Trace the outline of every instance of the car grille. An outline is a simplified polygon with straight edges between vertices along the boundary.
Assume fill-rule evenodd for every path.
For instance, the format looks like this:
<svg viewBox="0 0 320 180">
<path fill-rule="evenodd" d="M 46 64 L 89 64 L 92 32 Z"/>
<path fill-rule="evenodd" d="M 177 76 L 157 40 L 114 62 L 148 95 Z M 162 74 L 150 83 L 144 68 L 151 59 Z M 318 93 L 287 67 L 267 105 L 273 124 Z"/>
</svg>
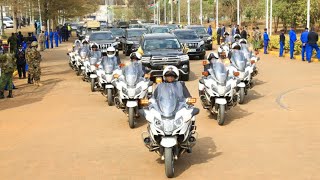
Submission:
<svg viewBox="0 0 320 180">
<path fill-rule="evenodd" d="M 112 46 L 112 44 L 99 44 L 99 49 L 107 49 L 107 48 Z"/>
<path fill-rule="evenodd" d="M 191 48 L 198 48 L 198 43 L 188 43 L 188 47 Z"/>
<path fill-rule="evenodd" d="M 160 65 L 178 65 L 180 61 L 180 59 L 176 56 L 163 57 L 159 56 L 154 56 L 152 57 L 150 62 L 152 66 L 157 65 L 155 66 Z"/>
</svg>

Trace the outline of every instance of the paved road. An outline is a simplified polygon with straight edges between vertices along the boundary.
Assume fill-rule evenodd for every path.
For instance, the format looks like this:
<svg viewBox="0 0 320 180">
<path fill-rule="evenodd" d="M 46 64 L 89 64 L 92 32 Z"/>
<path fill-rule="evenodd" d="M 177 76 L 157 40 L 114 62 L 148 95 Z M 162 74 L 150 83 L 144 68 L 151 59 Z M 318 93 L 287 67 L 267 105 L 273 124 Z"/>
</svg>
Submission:
<svg viewBox="0 0 320 180">
<path fill-rule="evenodd" d="M 91 94 L 89 84 L 85 83 L 68 67 L 66 53 L 71 44 L 64 44 L 60 47 L 43 53 L 43 80 L 44 86 L 37 88 L 31 85 L 26 85 L 24 80 L 16 80 L 19 90 L 15 91 L 15 99 L 0 100 L 0 179 L 14 180 L 29 179 L 57 179 L 61 180 L 82 179 L 165 179 L 164 166 L 157 154 L 148 152 L 140 137 L 141 132 L 146 131 L 146 122 L 140 120 L 136 129 L 129 129 L 126 115 L 114 107 L 108 107 L 104 97 L 97 92 Z M 208 112 L 202 109 L 198 101 L 197 106 L 202 110 L 197 118 L 199 138 L 192 154 L 186 154 L 176 162 L 176 179 L 183 179 L 319 179 L 320 152 L 320 122 L 318 118 L 320 94 L 320 63 L 309 64 L 271 56 L 261 55 L 260 72 L 255 81 L 255 86 L 249 93 L 246 104 L 236 107 L 228 112 L 225 126 L 220 127 Z M 192 76 L 187 85 L 193 96 L 197 97 L 197 81 L 201 75 L 202 62 L 194 59 L 191 63 Z"/>
</svg>

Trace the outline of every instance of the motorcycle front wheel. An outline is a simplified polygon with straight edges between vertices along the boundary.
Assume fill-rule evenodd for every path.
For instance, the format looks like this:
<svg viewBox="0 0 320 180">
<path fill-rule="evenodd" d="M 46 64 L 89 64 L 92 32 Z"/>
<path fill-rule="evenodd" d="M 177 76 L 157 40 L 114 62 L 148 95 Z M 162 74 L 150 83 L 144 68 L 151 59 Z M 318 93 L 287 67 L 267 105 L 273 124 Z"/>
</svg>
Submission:
<svg viewBox="0 0 320 180">
<path fill-rule="evenodd" d="M 218 109 L 217 120 L 219 125 L 222 126 L 224 124 L 225 118 L 225 105 L 219 105 Z"/>
<path fill-rule="evenodd" d="M 170 178 L 174 177 L 174 162 L 173 149 L 171 148 L 165 148 L 164 152 L 165 162 L 165 172 L 167 177 Z"/>
<path fill-rule="evenodd" d="M 95 92 L 95 79 L 91 78 L 91 92 Z"/>
<path fill-rule="evenodd" d="M 80 67 L 77 71 L 77 74 L 75 75 L 80 76 L 82 72 L 81 68 Z"/>
<path fill-rule="evenodd" d="M 112 89 L 107 89 L 107 97 L 108 105 L 111 106 L 113 105 L 113 100 Z"/>
<path fill-rule="evenodd" d="M 129 107 L 128 110 L 129 125 L 129 126 L 132 130 L 135 126 L 134 124 L 135 110 L 134 112 L 135 108 L 133 107 Z"/>
<path fill-rule="evenodd" d="M 240 90 L 239 95 L 240 97 L 239 104 L 243 104 L 244 102 L 245 92 L 245 88 L 241 87 L 243 88 L 240 88 L 239 92 Z"/>
</svg>

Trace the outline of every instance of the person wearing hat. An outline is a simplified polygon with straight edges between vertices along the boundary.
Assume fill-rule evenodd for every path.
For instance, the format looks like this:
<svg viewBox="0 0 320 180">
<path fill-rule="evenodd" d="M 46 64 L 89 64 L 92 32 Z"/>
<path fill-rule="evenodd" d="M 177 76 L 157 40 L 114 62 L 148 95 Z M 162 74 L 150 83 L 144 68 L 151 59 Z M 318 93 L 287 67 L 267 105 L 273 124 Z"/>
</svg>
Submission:
<svg viewBox="0 0 320 180">
<path fill-rule="evenodd" d="M 34 81 L 34 85 L 39 86 L 43 85 L 40 83 L 41 67 L 40 68 L 41 57 L 40 52 L 37 50 L 38 44 L 36 41 L 33 41 L 31 44 L 31 48 L 28 52 L 27 56 L 29 61 L 29 69 L 31 77 Z M 32 71 L 30 71 L 30 66 L 32 69 Z"/>
<path fill-rule="evenodd" d="M 6 98 L 4 96 L 4 92 L 6 85 L 9 92 L 9 96 L 8 94 L 7 98 L 13 98 L 12 90 L 13 88 L 13 84 L 12 79 L 14 70 L 16 66 L 14 56 L 11 55 L 13 54 L 8 53 L 6 54 L 0 55 L 0 70 L 1 68 L 0 77 L 0 99 Z"/>
<path fill-rule="evenodd" d="M 18 50 L 16 54 L 16 60 L 17 68 L 19 76 L 19 79 L 25 79 L 26 77 L 26 66 L 25 68 L 26 64 L 25 53 L 23 50 L 23 49 L 22 45 L 19 45 Z"/>
</svg>

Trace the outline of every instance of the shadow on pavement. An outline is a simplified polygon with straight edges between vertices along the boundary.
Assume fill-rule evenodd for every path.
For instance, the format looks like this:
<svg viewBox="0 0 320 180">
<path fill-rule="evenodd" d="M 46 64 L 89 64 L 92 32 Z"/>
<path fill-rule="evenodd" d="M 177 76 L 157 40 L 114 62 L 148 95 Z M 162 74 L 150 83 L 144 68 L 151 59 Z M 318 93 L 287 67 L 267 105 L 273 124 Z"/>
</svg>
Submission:
<svg viewBox="0 0 320 180">
<path fill-rule="evenodd" d="M 7 99 L 0 100 L 0 111 L 12 108 L 14 108 L 30 104 L 41 101 L 45 95 L 49 93 L 54 87 L 57 83 L 58 83 L 63 80 L 61 79 L 47 79 L 49 80 L 42 81 L 43 86 L 39 87 L 34 86 L 29 84 L 25 85 L 17 86 L 18 89 L 13 91 L 14 98 L 12 99 Z"/>
<path fill-rule="evenodd" d="M 263 81 L 262 81 L 258 79 L 253 79 L 254 84 L 253 87 L 256 86 L 262 85 L 268 83 Z"/>
<path fill-rule="evenodd" d="M 244 103 L 246 104 L 253 100 L 255 100 L 263 97 L 265 96 L 261 94 L 254 90 L 250 89 L 249 91 L 248 89 L 248 93 L 246 97 L 245 98 Z"/>
<path fill-rule="evenodd" d="M 237 106 L 229 110 L 226 115 L 226 119 L 224 125 L 227 125 L 233 122 L 234 121 L 236 121 L 244 118 L 245 117 L 250 115 L 254 113 L 253 112 L 249 112 L 245 110 L 241 109 L 240 105 L 237 105 Z"/>
</svg>

